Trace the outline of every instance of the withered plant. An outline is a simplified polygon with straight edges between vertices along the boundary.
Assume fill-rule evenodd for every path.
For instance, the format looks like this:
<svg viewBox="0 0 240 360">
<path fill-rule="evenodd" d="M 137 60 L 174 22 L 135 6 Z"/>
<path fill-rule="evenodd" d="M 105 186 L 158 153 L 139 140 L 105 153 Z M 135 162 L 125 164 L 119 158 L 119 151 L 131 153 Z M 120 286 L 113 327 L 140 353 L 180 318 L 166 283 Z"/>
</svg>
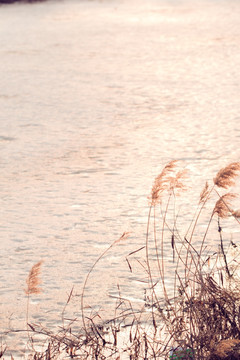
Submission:
<svg viewBox="0 0 240 360">
<path fill-rule="evenodd" d="M 240 210 L 234 210 L 231 203 L 238 195 L 226 191 L 233 185 L 240 170 L 240 163 L 233 163 L 220 170 L 215 177 L 211 186 L 207 182 L 200 195 L 198 208 L 186 234 L 182 236 L 177 226 L 177 216 L 175 212 L 175 198 L 178 193 L 186 189 L 184 182 L 187 173 L 176 169 L 178 163 L 174 162 L 169 163 L 156 178 L 152 189 L 146 239 L 146 250 L 147 270 L 150 287 L 150 304 L 154 305 L 156 311 L 152 312 L 152 319 L 156 327 L 160 324 L 164 324 L 165 328 L 164 332 L 168 335 L 166 342 L 168 347 L 179 349 L 187 354 L 188 349 L 192 350 L 191 355 L 183 358 L 193 358 L 199 360 L 211 358 L 213 350 L 218 342 L 224 339 L 240 339 L 240 292 L 238 288 L 238 277 L 235 276 L 239 266 L 237 255 L 232 259 L 226 254 L 223 236 L 221 221 L 232 216 L 239 225 L 238 216 Z M 219 247 L 210 253 L 206 245 L 206 239 L 209 234 L 210 225 L 216 217 L 217 223 L 216 229 L 219 235 Z M 210 198 L 215 196 L 216 200 L 204 233 L 200 239 L 198 230 L 201 218 Z M 175 282 L 171 285 L 166 285 L 166 279 L 170 276 L 166 271 L 166 253 L 171 251 L 174 263 Z M 150 250 L 153 246 L 155 250 L 155 258 Z M 224 190 L 225 194 L 219 195 L 219 189 Z M 162 289 L 157 291 L 157 285 Z M 172 212 L 170 217 L 170 207 Z M 232 239 L 228 239 L 229 244 Z M 156 272 L 156 262 L 158 271 Z M 237 245 L 231 244 L 232 247 Z"/>
<path fill-rule="evenodd" d="M 28 325 L 29 309 L 29 304 L 30 296 L 34 294 L 38 294 L 41 293 L 41 289 L 39 286 L 41 283 L 40 276 L 41 266 L 43 262 L 44 261 L 39 261 L 39 262 L 32 266 L 32 267 L 26 280 L 27 286 L 28 287 L 24 290 L 26 295 L 27 295 L 27 310 L 26 315 L 27 323 Z"/>
</svg>

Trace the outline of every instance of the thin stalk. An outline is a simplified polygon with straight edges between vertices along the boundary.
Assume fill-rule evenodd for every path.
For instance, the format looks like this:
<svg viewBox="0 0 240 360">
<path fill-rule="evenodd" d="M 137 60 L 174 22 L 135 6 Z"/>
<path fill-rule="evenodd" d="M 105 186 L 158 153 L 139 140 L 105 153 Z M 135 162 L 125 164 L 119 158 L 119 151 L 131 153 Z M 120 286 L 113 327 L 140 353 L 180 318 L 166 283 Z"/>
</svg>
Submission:
<svg viewBox="0 0 240 360">
<path fill-rule="evenodd" d="M 189 246 L 187 250 L 186 261 L 186 265 L 188 262 L 188 255 L 191 243 L 192 243 L 193 236 L 195 232 L 196 227 L 199 221 L 200 216 L 205 205 L 208 201 L 214 188 L 215 188 L 215 185 L 213 185 L 209 192 L 207 197 L 206 198 L 203 202 L 198 213 L 194 222 L 194 223 L 189 240 L 188 239 L 189 245 Z M 200 256 L 201 256 L 203 245 L 206 236 L 212 219 L 212 217 L 211 215 L 210 221 L 208 225 L 207 230 L 204 236 L 203 243 L 202 241 L 200 252 Z M 191 261 L 189 269 L 190 267 L 191 269 L 192 260 Z M 189 277 L 187 276 L 185 271 L 185 278 Z"/>
<path fill-rule="evenodd" d="M 156 210 L 154 206 L 154 237 L 155 249 L 157 260 L 158 267 L 160 275 L 161 279 L 162 277 L 162 271 L 160 263 L 159 255 L 158 246 L 157 240 L 156 223 Z"/>
<path fill-rule="evenodd" d="M 152 272 L 149 257 L 149 236 L 150 222 L 152 209 L 153 205 L 151 204 L 149 208 L 148 219 L 147 224 L 147 228 L 145 244 L 146 254 L 146 258 L 147 270 L 150 281 L 151 288 L 152 292 L 152 297 L 153 295 L 160 309 L 160 304 L 155 289 L 155 284 L 153 283 Z M 153 306 L 152 308 L 152 317 L 154 320 Z M 154 304 L 153 298 L 152 301 Z M 155 210 L 155 207 L 154 208 Z"/>
<path fill-rule="evenodd" d="M 150 280 L 151 286 L 152 289 L 153 287 L 153 282 L 151 268 L 149 258 L 149 233 L 150 223 L 152 207 L 152 203 L 149 208 L 148 219 L 147 224 L 147 228 L 145 244 L 146 254 L 146 262 L 147 266 L 148 274 Z"/>
<path fill-rule="evenodd" d="M 220 225 L 220 218 L 218 215 L 218 230 L 220 238 L 220 246 L 224 261 L 225 265 L 225 268 L 227 273 L 230 278 L 231 276 L 227 262 L 227 260 L 223 245 L 222 230 L 221 226 Z"/>
<path fill-rule="evenodd" d="M 199 258 L 198 265 L 199 267 L 200 261 L 202 256 L 203 246 L 205 242 L 207 234 L 208 234 L 209 228 L 213 218 L 214 214 L 214 212 L 212 212 L 211 216 L 208 223 L 207 227 L 202 240 L 200 249 L 199 254 Z"/>
<path fill-rule="evenodd" d="M 163 288 L 164 293 L 166 301 L 169 302 L 169 301 L 165 285 L 165 278 L 164 280 L 165 274 L 164 258 L 163 254 L 164 240 L 164 236 L 166 220 L 168 210 L 170 202 L 170 200 L 172 195 L 172 191 L 169 195 L 165 211 L 163 217 L 162 228 L 161 245 L 161 257 L 162 263 L 161 265 L 162 269 L 161 273 L 161 277 Z"/>
<path fill-rule="evenodd" d="M 26 313 L 26 324 L 27 330 L 29 330 L 28 326 L 29 320 L 29 308 L 30 296 L 28 292 L 27 296 L 27 300 Z"/>
<path fill-rule="evenodd" d="M 83 327 L 85 331 L 86 335 L 88 334 L 85 320 L 84 309 L 84 296 L 87 283 L 90 275 L 99 261 L 103 258 L 108 251 L 116 244 L 125 238 L 130 234 L 127 233 L 123 233 L 123 234 L 120 238 L 116 240 L 100 255 L 94 263 L 88 273 L 85 279 L 81 296 L 81 311 L 82 317 Z"/>
</svg>

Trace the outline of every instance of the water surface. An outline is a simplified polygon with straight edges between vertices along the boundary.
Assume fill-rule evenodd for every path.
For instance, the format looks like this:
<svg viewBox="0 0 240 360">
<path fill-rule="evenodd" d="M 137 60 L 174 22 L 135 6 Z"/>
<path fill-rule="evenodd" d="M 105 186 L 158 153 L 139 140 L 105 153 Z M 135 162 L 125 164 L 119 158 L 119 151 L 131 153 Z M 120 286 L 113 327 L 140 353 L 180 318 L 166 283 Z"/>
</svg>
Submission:
<svg viewBox="0 0 240 360">
<path fill-rule="evenodd" d="M 21 328 L 25 327 L 26 301 L 24 294 L 25 280 L 31 266 L 40 259 L 44 260 L 42 271 L 42 294 L 32 300 L 31 315 L 33 320 L 53 327 L 61 322 L 61 311 L 73 285 L 76 294 L 80 294 L 83 282 L 87 273 L 99 254 L 125 231 L 131 231 L 131 237 L 124 243 L 113 249 L 98 265 L 90 280 L 87 301 L 94 308 L 102 310 L 103 318 L 110 316 L 102 309 L 110 309 L 113 301 L 108 295 L 117 295 L 117 284 L 120 284 L 124 295 L 141 301 L 144 291 L 138 273 L 131 274 L 125 259 L 128 253 L 144 245 L 149 195 L 154 177 L 170 159 L 178 159 L 190 170 L 193 187 L 185 196 L 186 214 L 191 216 L 198 194 L 206 179 L 211 179 L 215 172 L 230 162 L 239 160 L 240 121 L 240 48 L 239 1 L 193 1 L 135 0 L 85 1 L 69 0 L 26 4 L 0 5 L 0 63 L 1 81 L 0 85 L 1 209 L 1 266 L 0 270 L 1 322 L 2 330 L 9 326 Z M 79 314 L 79 298 L 75 297 L 70 313 Z M 16 347 L 18 353 L 24 350 L 23 344 Z"/>
</svg>

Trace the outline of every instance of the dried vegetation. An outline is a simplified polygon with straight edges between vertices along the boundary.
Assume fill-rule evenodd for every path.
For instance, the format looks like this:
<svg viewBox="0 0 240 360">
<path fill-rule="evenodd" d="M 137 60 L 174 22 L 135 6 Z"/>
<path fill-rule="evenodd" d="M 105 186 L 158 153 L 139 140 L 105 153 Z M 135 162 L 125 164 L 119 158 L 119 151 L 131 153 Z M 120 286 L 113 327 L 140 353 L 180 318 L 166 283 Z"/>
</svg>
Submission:
<svg viewBox="0 0 240 360">
<path fill-rule="evenodd" d="M 37 324 L 28 324 L 29 340 L 33 349 L 31 359 L 102 359 L 129 360 L 146 359 L 194 359 L 199 360 L 240 359 L 240 303 L 239 246 L 224 237 L 222 227 L 228 218 L 232 218 L 238 227 L 239 209 L 233 209 L 232 201 L 236 199 L 236 194 L 228 192 L 235 182 L 240 170 L 240 163 L 232 163 L 218 172 L 211 185 L 206 183 L 200 195 L 197 210 L 186 234 L 182 236 L 177 226 L 177 216 L 175 212 L 176 195 L 186 190 L 186 170 L 179 169 L 178 161 L 171 161 L 155 179 L 151 192 L 145 245 L 141 249 L 145 248 L 145 259 L 142 263 L 147 279 L 144 307 L 138 313 L 134 310 L 131 303 L 119 295 L 114 318 L 102 324 L 96 323 L 96 315 L 90 318 L 85 312 L 84 296 L 90 274 L 109 249 L 127 238 L 128 234 L 124 234 L 99 256 L 89 273 L 84 284 L 81 299 L 82 325 L 76 332 L 75 320 L 67 326 L 62 326 L 56 334 Z M 29 297 L 38 293 L 41 262 L 33 266 L 28 277 L 26 293 Z M 217 249 L 209 249 L 206 245 L 210 227 L 214 225 L 218 239 Z M 166 252 L 171 252 L 174 265 L 174 281 L 170 286 L 167 282 L 168 274 Z M 37 333 L 45 336 L 45 350 L 40 352 L 34 350 L 34 337 Z M 199 223 L 212 202 L 213 204 L 209 219 L 202 234 L 199 230 Z M 0 357 L 4 358 L 6 349 L 4 346 L 0 353 Z M 66 306 L 74 295 L 72 290 L 67 301 Z M 130 271 L 132 271 L 130 263 L 127 259 Z"/>
</svg>

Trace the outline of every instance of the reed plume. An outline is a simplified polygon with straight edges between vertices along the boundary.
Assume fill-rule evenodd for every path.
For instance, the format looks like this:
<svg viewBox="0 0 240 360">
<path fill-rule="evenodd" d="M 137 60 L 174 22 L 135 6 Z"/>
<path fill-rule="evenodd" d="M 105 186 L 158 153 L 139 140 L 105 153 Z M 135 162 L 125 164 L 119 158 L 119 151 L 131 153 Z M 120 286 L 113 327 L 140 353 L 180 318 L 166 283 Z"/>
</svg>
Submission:
<svg viewBox="0 0 240 360">
<path fill-rule="evenodd" d="M 186 169 L 178 171 L 176 171 L 177 161 L 178 160 L 173 160 L 166 165 L 160 174 L 156 177 L 152 188 L 151 197 L 151 203 L 154 207 L 159 201 L 160 203 L 162 195 L 165 191 L 169 192 L 173 192 L 174 189 L 183 191 L 186 190 L 186 186 L 184 184 L 182 180 L 185 179 L 187 171 Z"/>
<path fill-rule="evenodd" d="M 27 289 L 25 289 L 25 292 L 28 296 L 32 294 L 38 294 L 41 292 L 41 288 L 39 286 L 41 282 L 40 277 L 40 272 L 43 261 L 39 261 L 39 262 L 32 266 L 26 281 L 27 285 Z"/>
<path fill-rule="evenodd" d="M 204 187 L 200 195 L 200 197 L 199 204 L 200 204 L 205 202 L 209 196 L 211 191 L 209 188 L 209 186 L 208 182 L 206 182 Z"/>
<path fill-rule="evenodd" d="M 238 175 L 238 173 L 240 170 L 240 162 L 234 162 L 232 163 L 231 163 L 227 166 L 219 171 L 216 176 L 213 180 L 215 185 L 221 188 L 225 188 L 226 189 L 231 186 L 235 184 L 235 179 Z"/>
<path fill-rule="evenodd" d="M 187 186 L 184 184 L 183 180 L 186 179 L 188 171 L 187 169 L 183 169 L 183 170 L 178 171 L 175 176 L 175 177 L 172 178 L 170 184 L 170 190 L 175 190 L 176 192 L 176 196 L 178 193 L 178 191 L 183 191 L 187 190 Z"/>
<path fill-rule="evenodd" d="M 235 198 L 236 198 L 236 194 L 232 193 L 227 193 L 219 198 L 219 199 L 216 203 L 212 214 L 217 213 L 220 218 L 226 218 L 234 213 L 234 212 L 231 208 L 231 200 Z"/>
</svg>

